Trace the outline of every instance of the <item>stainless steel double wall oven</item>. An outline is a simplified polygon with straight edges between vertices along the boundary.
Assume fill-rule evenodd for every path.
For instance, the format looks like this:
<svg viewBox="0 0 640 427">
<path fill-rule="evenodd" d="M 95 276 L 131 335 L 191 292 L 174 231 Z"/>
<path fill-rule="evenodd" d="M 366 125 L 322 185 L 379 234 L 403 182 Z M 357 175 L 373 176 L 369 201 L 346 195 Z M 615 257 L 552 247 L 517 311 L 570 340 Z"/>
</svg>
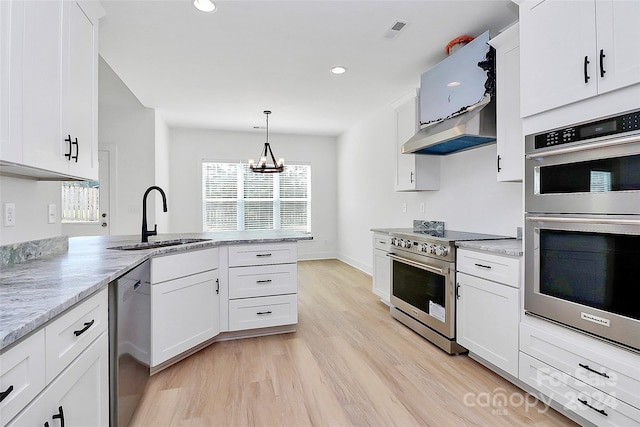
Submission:
<svg viewBox="0 0 640 427">
<path fill-rule="evenodd" d="M 640 110 L 527 136 L 525 140 L 525 311 L 562 324 L 640 352 Z"/>
</svg>

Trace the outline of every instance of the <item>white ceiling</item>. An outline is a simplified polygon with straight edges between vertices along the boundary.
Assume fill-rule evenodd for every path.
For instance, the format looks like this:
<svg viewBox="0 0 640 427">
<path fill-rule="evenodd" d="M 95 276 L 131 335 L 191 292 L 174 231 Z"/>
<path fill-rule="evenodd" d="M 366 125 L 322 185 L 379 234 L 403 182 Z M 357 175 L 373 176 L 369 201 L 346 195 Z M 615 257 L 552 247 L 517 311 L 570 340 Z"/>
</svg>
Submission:
<svg viewBox="0 0 640 427">
<path fill-rule="evenodd" d="M 452 39 L 463 34 L 476 36 L 488 29 L 494 35 L 517 19 L 517 5 L 508 0 L 376 1 L 354 0 L 313 1 L 309 0 L 216 0 L 218 10 L 212 14 L 201 13 L 193 7 L 192 0 L 101 0 L 107 15 L 100 21 L 100 54 L 144 105 L 160 112 L 170 126 L 184 126 L 247 131 L 264 124 L 263 109 L 273 110 L 268 126 L 272 132 L 338 136 L 354 124 L 418 86 L 420 74 L 445 58 L 444 46 Z M 408 25 L 392 40 L 383 37 L 396 20 L 409 21 Z M 336 65 L 345 65 L 349 72 L 338 77 L 328 70 Z"/>
</svg>

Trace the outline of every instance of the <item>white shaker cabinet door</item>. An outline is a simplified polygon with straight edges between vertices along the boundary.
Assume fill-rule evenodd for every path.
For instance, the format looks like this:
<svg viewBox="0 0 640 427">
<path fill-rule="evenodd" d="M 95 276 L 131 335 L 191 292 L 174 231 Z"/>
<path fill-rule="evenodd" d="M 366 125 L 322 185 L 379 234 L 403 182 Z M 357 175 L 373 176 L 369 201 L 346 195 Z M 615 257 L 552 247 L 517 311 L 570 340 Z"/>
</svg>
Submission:
<svg viewBox="0 0 640 427">
<path fill-rule="evenodd" d="M 521 87 L 521 115 L 525 117 L 586 98 L 597 94 L 595 53 L 596 53 L 595 5 L 594 1 L 572 0 L 547 0 L 542 2 L 536 1 L 527 1 L 520 5 Z"/>
<path fill-rule="evenodd" d="M 213 270 L 151 285 L 151 366 L 154 367 L 216 336 L 219 332 L 219 295 L 218 270 Z"/>
<path fill-rule="evenodd" d="M 516 377 L 518 376 L 518 366 L 519 300 L 519 289 L 461 273 L 457 273 L 458 296 L 457 303 L 457 342 L 464 347 L 508 373 Z"/>
</svg>

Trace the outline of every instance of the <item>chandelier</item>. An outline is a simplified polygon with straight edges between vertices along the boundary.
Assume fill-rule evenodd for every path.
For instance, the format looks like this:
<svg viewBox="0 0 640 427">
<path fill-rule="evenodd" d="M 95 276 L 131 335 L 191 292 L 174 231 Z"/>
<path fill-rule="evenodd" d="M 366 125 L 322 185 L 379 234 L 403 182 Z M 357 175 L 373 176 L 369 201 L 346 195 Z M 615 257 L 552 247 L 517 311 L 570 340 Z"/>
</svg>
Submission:
<svg viewBox="0 0 640 427">
<path fill-rule="evenodd" d="M 253 159 L 249 159 L 249 166 L 254 173 L 279 173 L 283 171 L 284 167 L 284 159 L 280 158 L 277 162 L 269 144 L 269 135 L 268 118 L 272 111 L 265 110 L 264 113 L 266 116 L 266 141 L 258 163 L 256 164 Z M 267 163 L 270 159 L 271 164 Z"/>
</svg>

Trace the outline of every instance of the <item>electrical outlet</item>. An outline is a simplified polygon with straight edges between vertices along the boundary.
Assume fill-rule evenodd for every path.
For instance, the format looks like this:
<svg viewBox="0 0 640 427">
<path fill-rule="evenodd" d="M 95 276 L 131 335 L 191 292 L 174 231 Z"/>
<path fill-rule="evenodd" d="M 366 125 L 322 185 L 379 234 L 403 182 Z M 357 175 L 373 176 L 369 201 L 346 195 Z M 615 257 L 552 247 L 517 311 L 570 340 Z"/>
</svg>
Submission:
<svg viewBox="0 0 640 427">
<path fill-rule="evenodd" d="M 423 213 L 425 212 L 425 203 L 423 202 L 421 202 L 419 208 L 420 212 Z"/>
<path fill-rule="evenodd" d="M 55 224 L 57 220 L 56 215 L 57 214 L 56 209 L 56 205 L 54 204 L 49 204 L 48 207 L 48 223 L 51 224 Z"/>
<path fill-rule="evenodd" d="M 402 203 L 402 212 L 405 213 L 407 212 L 407 205 L 406 203 Z"/>
<path fill-rule="evenodd" d="M 4 225 L 8 227 L 13 226 L 15 226 L 16 216 L 15 208 L 15 204 L 13 203 L 5 203 L 4 206 Z"/>
</svg>

